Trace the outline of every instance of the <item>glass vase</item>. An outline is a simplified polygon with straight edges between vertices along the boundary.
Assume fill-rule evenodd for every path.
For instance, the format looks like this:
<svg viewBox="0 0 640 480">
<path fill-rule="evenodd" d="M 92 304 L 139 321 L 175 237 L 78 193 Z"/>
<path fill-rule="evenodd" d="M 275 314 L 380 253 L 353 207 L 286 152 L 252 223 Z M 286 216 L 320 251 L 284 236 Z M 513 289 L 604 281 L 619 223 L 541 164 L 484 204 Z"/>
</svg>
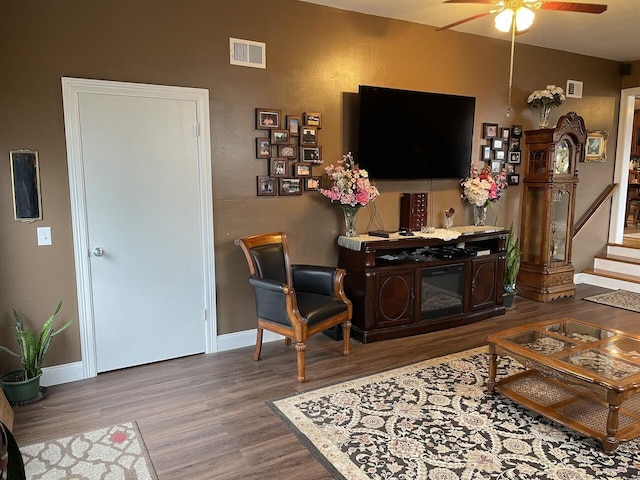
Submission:
<svg viewBox="0 0 640 480">
<path fill-rule="evenodd" d="M 474 215 L 474 226 L 485 226 L 486 222 L 487 212 L 487 206 L 486 204 L 482 206 L 478 206 L 474 205 L 473 209 Z"/>
<path fill-rule="evenodd" d="M 356 225 L 356 219 L 359 208 L 360 207 L 347 205 L 342 205 L 345 223 L 345 237 L 353 237 L 357 236 Z"/>
<path fill-rule="evenodd" d="M 453 227 L 454 215 L 452 214 L 445 214 L 444 221 L 444 228 L 448 230 L 449 230 Z"/>
<path fill-rule="evenodd" d="M 549 127 L 549 120 L 550 114 L 552 107 L 551 105 L 543 105 L 539 110 L 539 128 L 541 129 L 545 129 Z"/>
</svg>

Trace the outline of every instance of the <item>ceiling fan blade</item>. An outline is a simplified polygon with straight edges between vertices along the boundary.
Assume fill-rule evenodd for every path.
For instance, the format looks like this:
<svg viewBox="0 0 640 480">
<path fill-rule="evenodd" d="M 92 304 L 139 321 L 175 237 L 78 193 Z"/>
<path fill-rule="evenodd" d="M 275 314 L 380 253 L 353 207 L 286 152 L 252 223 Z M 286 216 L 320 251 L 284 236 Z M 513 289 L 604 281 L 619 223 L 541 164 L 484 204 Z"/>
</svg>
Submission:
<svg viewBox="0 0 640 480">
<path fill-rule="evenodd" d="M 444 3 L 454 3 L 475 4 L 485 4 L 492 5 L 490 4 L 495 4 L 500 0 L 444 0 L 443 4 Z"/>
<path fill-rule="evenodd" d="M 484 12 L 464 19 L 445 26 L 436 29 L 436 31 L 440 31 L 449 29 L 464 23 L 483 17 L 491 14 L 493 12 Z"/>
<path fill-rule="evenodd" d="M 544 1 L 539 9 L 544 10 L 567 11 L 575 12 L 598 14 L 605 12 L 607 9 L 607 5 L 599 4 L 577 3 L 554 1 Z"/>
</svg>

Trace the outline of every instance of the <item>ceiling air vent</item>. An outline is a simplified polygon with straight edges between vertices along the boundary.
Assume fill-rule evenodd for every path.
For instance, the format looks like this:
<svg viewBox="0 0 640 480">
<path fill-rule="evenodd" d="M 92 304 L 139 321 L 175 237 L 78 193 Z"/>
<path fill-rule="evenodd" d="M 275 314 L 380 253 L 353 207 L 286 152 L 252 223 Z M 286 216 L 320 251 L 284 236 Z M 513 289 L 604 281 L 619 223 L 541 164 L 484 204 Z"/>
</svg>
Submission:
<svg viewBox="0 0 640 480">
<path fill-rule="evenodd" d="M 582 98 L 583 86 L 583 82 L 574 80 L 567 80 L 566 97 L 569 98 Z"/>
<path fill-rule="evenodd" d="M 230 37 L 230 64 L 258 68 L 266 69 L 266 45 L 265 43 L 233 38 Z"/>
</svg>

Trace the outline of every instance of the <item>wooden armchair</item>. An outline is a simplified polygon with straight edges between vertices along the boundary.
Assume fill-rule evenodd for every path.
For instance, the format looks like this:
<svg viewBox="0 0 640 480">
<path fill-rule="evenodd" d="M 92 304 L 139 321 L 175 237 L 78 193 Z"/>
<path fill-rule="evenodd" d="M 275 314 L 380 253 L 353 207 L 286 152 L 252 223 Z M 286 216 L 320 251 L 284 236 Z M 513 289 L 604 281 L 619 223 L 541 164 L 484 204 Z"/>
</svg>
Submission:
<svg viewBox="0 0 640 480">
<path fill-rule="evenodd" d="M 257 338 L 254 356 L 256 362 L 260 357 L 264 329 L 283 335 L 288 346 L 294 339 L 297 356 L 298 381 L 303 382 L 305 378 L 305 354 L 307 338 L 342 323 L 344 356 L 348 356 L 352 313 L 352 303 L 345 295 L 343 285 L 345 271 L 339 268 L 305 265 L 291 265 L 288 252 L 287 238 L 284 232 L 249 236 L 237 239 L 235 243 L 240 246 L 245 255 L 250 271 L 249 281 L 254 289 L 257 317 Z"/>
</svg>

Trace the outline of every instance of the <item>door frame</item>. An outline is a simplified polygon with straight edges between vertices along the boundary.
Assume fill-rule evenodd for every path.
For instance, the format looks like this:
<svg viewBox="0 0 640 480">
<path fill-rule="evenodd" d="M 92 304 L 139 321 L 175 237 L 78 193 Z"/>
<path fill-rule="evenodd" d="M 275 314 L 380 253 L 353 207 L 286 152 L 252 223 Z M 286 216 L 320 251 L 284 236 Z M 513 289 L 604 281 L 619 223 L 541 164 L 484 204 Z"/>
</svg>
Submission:
<svg viewBox="0 0 640 480">
<path fill-rule="evenodd" d="M 209 92 L 205 89 L 62 77 L 62 88 L 72 224 L 78 305 L 78 317 L 81 347 L 83 378 L 97 376 L 97 358 L 89 257 L 88 222 L 85 198 L 84 169 L 81 144 L 79 94 L 85 93 L 192 101 L 196 103 L 197 122 L 194 126 L 194 134 L 197 138 L 198 164 L 200 186 L 201 226 L 202 235 L 201 243 L 203 264 L 205 310 L 204 314 L 205 343 L 206 353 L 217 352 L 217 322 L 215 288 L 214 245 L 209 106 Z"/>
<path fill-rule="evenodd" d="M 619 186 L 613 194 L 611 217 L 609 232 L 609 242 L 622 244 L 623 239 L 624 229 L 626 221 L 625 215 L 626 209 L 626 196 L 628 188 L 628 173 L 630 161 L 631 143 L 635 102 L 635 98 L 640 96 L 640 87 L 636 87 L 621 90 L 620 109 L 618 131 L 614 180 Z"/>
</svg>

